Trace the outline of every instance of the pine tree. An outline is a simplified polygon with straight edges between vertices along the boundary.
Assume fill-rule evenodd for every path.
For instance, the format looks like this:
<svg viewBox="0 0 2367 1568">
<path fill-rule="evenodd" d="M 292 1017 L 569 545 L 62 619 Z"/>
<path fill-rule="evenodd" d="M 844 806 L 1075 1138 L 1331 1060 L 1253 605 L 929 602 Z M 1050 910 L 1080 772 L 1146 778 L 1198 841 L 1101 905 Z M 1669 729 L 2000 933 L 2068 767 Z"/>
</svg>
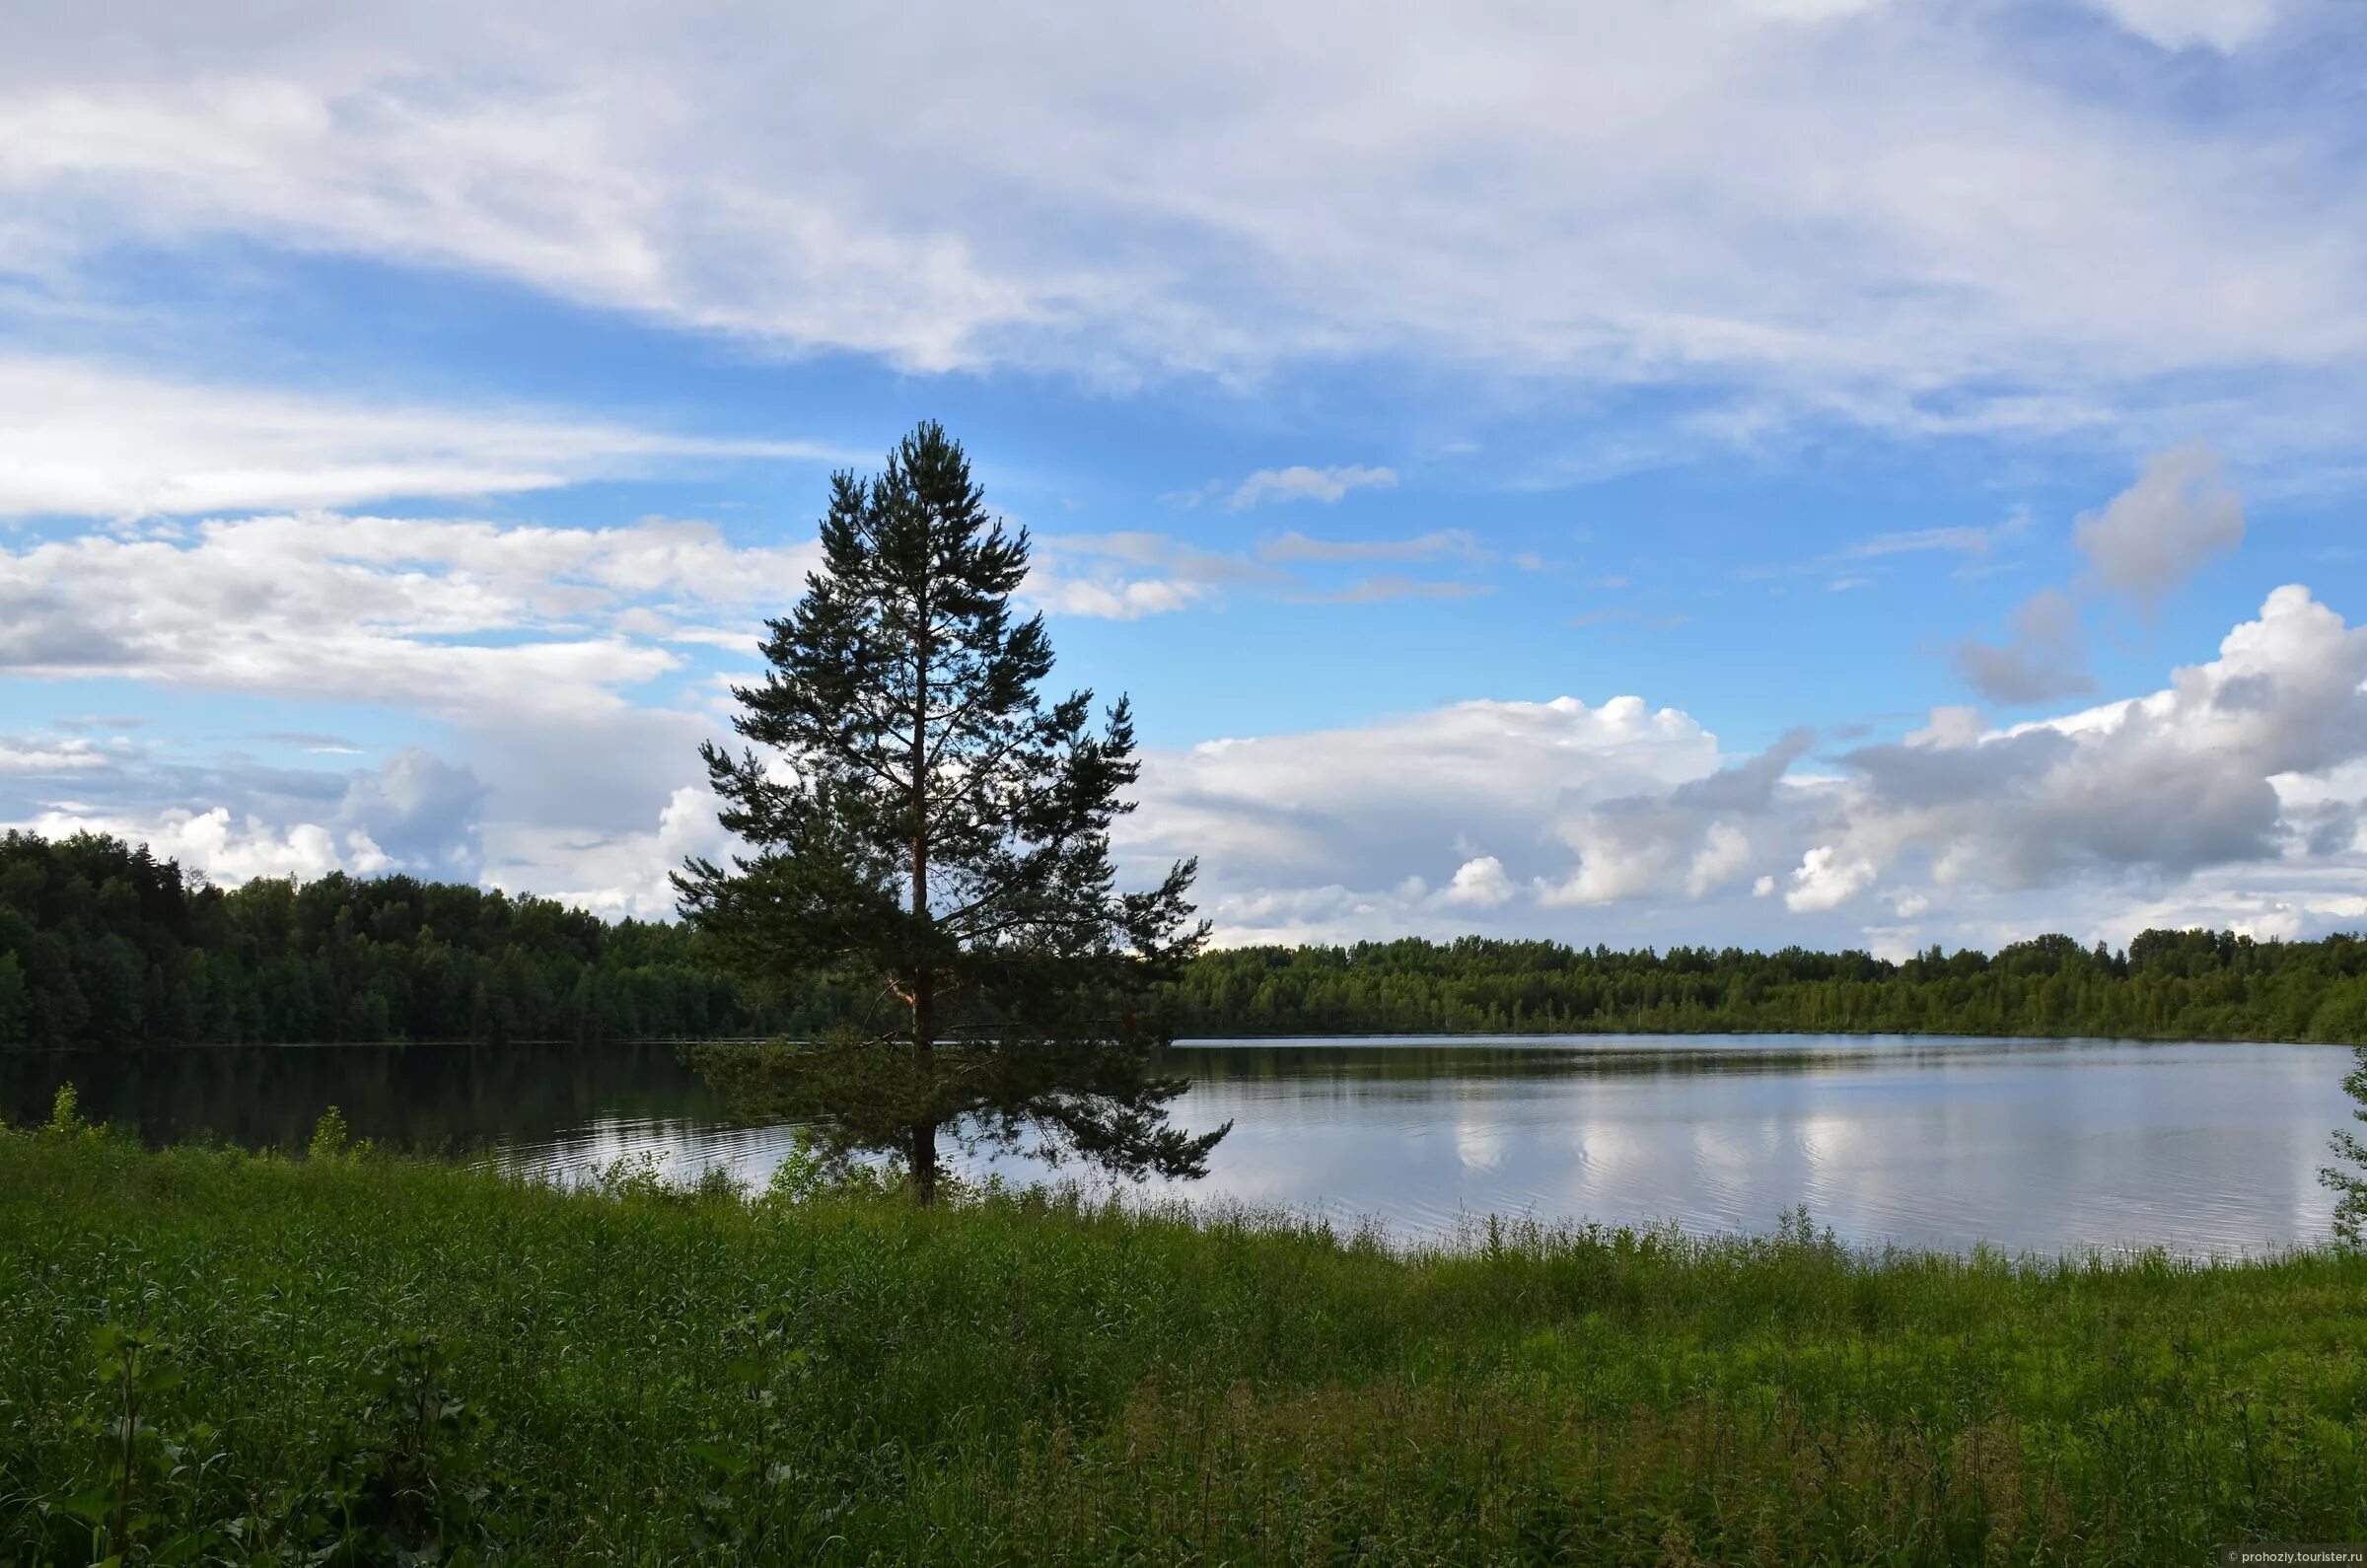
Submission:
<svg viewBox="0 0 2367 1568">
<path fill-rule="evenodd" d="M 1223 1129 L 1194 1138 L 1168 1124 L 1165 1106 L 1185 1085 L 1153 1072 L 1150 1051 L 1166 1039 L 1148 1000 L 1205 941 L 1186 898 L 1195 866 L 1179 862 L 1148 891 L 1116 891 L 1108 834 L 1138 772 L 1128 706 L 1121 697 L 1095 731 L 1090 690 L 1047 703 L 1038 692 L 1054 662 L 1040 616 L 1015 619 L 1011 601 L 1028 571 L 1029 537 L 989 517 L 962 448 L 931 422 L 906 437 L 874 479 L 835 474 L 821 536 L 824 560 L 791 614 L 769 622 L 764 681 L 737 689 L 739 735 L 772 755 L 703 748 L 723 826 L 751 848 L 726 868 L 694 858 L 676 879 L 684 911 L 744 974 L 786 987 L 827 975 L 872 997 L 856 1025 L 820 1042 L 703 1050 L 699 1063 L 745 1113 L 803 1118 L 832 1152 L 891 1151 L 906 1159 L 916 1201 L 934 1198 L 940 1131 L 993 1146 L 1088 1160 L 1119 1174 L 1198 1176 Z"/>
</svg>

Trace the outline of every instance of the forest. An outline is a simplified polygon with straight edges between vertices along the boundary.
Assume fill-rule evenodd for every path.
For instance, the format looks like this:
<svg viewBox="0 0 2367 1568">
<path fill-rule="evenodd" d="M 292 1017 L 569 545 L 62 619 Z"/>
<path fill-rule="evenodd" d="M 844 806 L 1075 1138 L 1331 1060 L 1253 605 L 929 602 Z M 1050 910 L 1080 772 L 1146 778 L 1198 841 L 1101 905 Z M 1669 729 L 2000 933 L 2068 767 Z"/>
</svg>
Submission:
<svg viewBox="0 0 2367 1568">
<path fill-rule="evenodd" d="M 610 921 L 552 900 L 403 877 L 258 880 L 225 891 L 117 838 L 87 834 L 54 840 L 13 831 L 0 838 L 0 1045 L 104 1046 L 360 1040 L 598 1041 L 746 1037 L 817 1032 L 852 1015 L 861 992 L 825 975 L 789 995 L 765 993 L 726 973 L 695 929 L 670 922 Z M 1172 1028 L 1187 1037 L 1407 1033 L 1805 1032 L 2367 1041 L 2367 944 L 2354 934 L 2285 943 L 2211 931 L 2146 931 L 2120 952 L 2051 934 L 1986 954 L 1933 950 L 1900 962 L 1857 952 L 1579 948 L 1547 941 L 1411 939 L 1334 947 L 1218 949 L 1197 957 L 1170 997 Z"/>
<path fill-rule="evenodd" d="M 1900 962 L 1857 952 L 1574 948 L 1560 943 L 1465 938 L 1448 943 L 1408 940 L 1332 947 L 1229 949 L 1201 955 L 1179 987 L 1179 1019 L 1186 1033 L 1258 1035 L 1346 1033 L 1869 1033 L 2367 1041 L 2367 944 L 2354 934 L 2308 942 L 2258 941 L 2229 932 L 2149 930 L 2118 952 L 2048 934 L 1996 952 L 1931 950 Z"/>
<path fill-rule="evenodd" d="M 226 891 L 186 875 L 179 865 L 112 837 L 85 834 L 54 840 L 12 831 L 0 839 L 0 1043 L 86 1046 L 409 1039 L 568 1040 L 756 1035 L 798 1026 L 790 1011 L 758 1003 L 701 956 L 694 933 L 667 922 L 608 921 L 554 901 L 398 876 L 359 880 L 338 873 L 305 884 L 265 878 Z"/>
</svg>

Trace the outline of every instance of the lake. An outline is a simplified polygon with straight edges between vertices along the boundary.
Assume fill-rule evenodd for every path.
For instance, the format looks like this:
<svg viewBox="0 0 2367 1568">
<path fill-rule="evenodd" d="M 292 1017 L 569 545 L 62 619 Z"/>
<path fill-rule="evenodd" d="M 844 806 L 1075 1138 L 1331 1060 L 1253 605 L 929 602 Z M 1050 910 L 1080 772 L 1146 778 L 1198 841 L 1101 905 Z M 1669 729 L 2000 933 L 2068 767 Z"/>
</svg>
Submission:
<svg viewBox="0 0 2367 1568">
<path fill-rule="evenodd" d="M 1671 1220 L 1692 1231 L 1765 1231 L 1795 1203 L 1851 1243 L 2045 1251 L 2160 1246 L 2182 1253 L 2251 1253 L 2327 1238 L 2332 1198 L 2315 1179 L 2332 1128 L 2347 1124 L 2346 1048 L 2316 1045 L 1757 1035 L 1753 1036 L 1526 1036 L 1180 1043 L 1170 1065 L 1194 1081 L 1177 1119 L 1198 1129 L 1233 1120 L 1206 1181 L 1171 1189 L 1192 1201 L 1232 1200 L 1376 1225 L 1403 1239 L 1442 1238 L 1485 1214 L 1640 1225 Z M 680 1179 L 721 1164 L 760 1185 L 788 1143 L 785 1129 L 728 1126 L 715 1099 L 670 1047 L 346 1046 L 206 1048 L 110 1055 L 63 1052 L 0 1053 L 0 1113 L 18 1125 L 43 1116 L 54 1085 L 71 1076 L 91 1116 L 134 1122 L 152 1142 L 210 1135 L 251 1145 L 300 1146 L 323 1105 L 339 1105 L 357 1136 L 459 1152 L 565 1179 L 620 1157 L 654 1154 Z M 1040 1174 L 1023 1161 L 999 1164 L 1020 1180 Z"/>
</svg>

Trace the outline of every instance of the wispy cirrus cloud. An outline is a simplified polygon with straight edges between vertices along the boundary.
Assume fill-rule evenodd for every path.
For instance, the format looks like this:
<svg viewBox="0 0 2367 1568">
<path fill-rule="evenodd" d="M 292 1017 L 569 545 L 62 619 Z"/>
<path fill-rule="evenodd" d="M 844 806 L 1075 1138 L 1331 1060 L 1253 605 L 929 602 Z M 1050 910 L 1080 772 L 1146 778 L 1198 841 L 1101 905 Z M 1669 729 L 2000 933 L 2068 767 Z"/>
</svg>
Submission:
<svg viewBox="0 0 2367 1568">
<path fill-rule="evenodd" d="M 1939 552 L 1980 557 L 1990 554 L 2000 543 L 2029 532 L 2033 522 L 2027 511 L 2017 511 L 1996 526 L 1960 526 L 1883 533 L 1834 552 L 1833 560 L 1867 560 L 1904 554 Z"/>
<path fill-rule="evenodd" d="M 1358 489 L 1395 487 L 1399 479 L 1395 471 L 1389 467 L 1358 465 L 1325 467 L 1293 466 L 1258 470 L 1242 481 L 1227 497 L 1226 506 L 1232 510 L 1246 510 L 1265 503 L 1295 501 L 1335 502 Z"/>
<path fill-rule="evenodd" d="M 1260 540 L 1255 551 L 1261 560 L 1280 563 L 1405 561 L 1460 559 L 1476 563 L 1493 562 L 1497 553 L 1483 545 L 1471 531 L 1456 529 L 1435 531 L 1411 537 L 1393 539 L 1358 538 L 1319 540 L 1294 530 Z"/>
<path fill-rule="evenodd" d="M 1123 620 L 1218 603 L 1226 591 L 1261 594 L 1296 603 L 1368 604 L 1397 600 L 1470 598 L 1494 592 L 1493 584 L 1468 579 L 1425 579 L 1399 572 L 1372 573 L 1344 582 L 1324 580 L 1326 569 L 1362 563 L 1454 561 L 1474 569 L 1499 560 L 1468 531 L 1450 529 L 1402 538 L 1316 539 L 1295 532 L 1260 539 L 1251 551 L 1210 550 L 1165 534 L 1137 532 L 1038 535 L 1038 563 L 1024 592 L 1032 602 L 1052 612 Z"/>
<path fill-rule="evenodd" d="M 1364 576 L 1340 588 L 1300 597 L 1312 602 L 1338 604 L 1373 604 L 1400 600 L 1460 600 L 1486 596 L 1496 591 L 1492 584 L 1454 580 L 1418 579 L 1395 572 Z"/>
</svg>

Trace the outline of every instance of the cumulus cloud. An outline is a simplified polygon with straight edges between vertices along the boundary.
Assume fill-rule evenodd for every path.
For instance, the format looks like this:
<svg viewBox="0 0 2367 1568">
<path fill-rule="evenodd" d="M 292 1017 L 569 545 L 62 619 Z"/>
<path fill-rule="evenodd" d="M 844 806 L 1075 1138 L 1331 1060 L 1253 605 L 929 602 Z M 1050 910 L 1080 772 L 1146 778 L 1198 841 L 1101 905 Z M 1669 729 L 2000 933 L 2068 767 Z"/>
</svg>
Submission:
<svg viewBox="0 0 2367 1568">
<path fill-rule="evenodd" d="M 667 795 L 653 826 L 604 834 L 559 826 L 507 823 L 488 825 L 486 882 L 513 891 L 533 891 L 594 910 L 609 917 L 673 918 L 677 899 L 669 878 L 688 856 L 717 858 L 730 853 L 733 843 L 717 822 L 718 799 L 702 785 L 681 785 Z"/>
<path fill-rule="evenodd" d="M 1970 746 L 1868 747 L 1850 755 L 1870 789 L 1856 804 L 1861 842 L 1876 847 L 1917 844 L 1932 855 L 1941 881 L 1978 880 L 2010 887 L 2034 886 L 2082 867 L 2120 867 L 2176 877 L 2207 865 L 2274 855 L 2282 824 L 2281 779 L 2325 774 L 2367 753 L 2367 636 L 2296 584 L 2268 595 L 2258 617 L 2231 630 L 2214 661 L 2175 672 L 2170 687 L 2154 694 L 1989 734 Z"/>
<path fill-rule="evenodd" d="M 229 886 L 259 876 L 315 878 L 337 870 L 366 876 L 400 870 L 431 878 L 473 880 L 477 869 L 475 842 L 485 792 L 468 767 L 450 763 L 417 746 L 401 748 L 377 769 L 340 772 L 282 769 L 224 759 L 197 766 L 123 745 L 105 751 L 79 745 L 63 748 L 73 760 L 79 802 L 53 802 L 28 813 L 20 792 L 11 790 L 16 825 L 52 836 L 86 829 L 143 842 L 206 878 Z"/>
<path fill-rule="evenodd" d="M 2244 538 L 2246 524 L 2243 500 L 2227 477 L 2224 458 L 2205 443 L 2195 442 L 2148 458 L 2138 480 L 2099 512 L 2082 515 L 2073 534 L 2094 581 L 2104 590 L 2125 595 L 2149 613 L 2212 558 L 2233 551 Z"/>
<path fill-rule="evenodd" d="M 1771 940 L 1769 906 L 1808 943 L 2002 942 L 2052 927 L 2122 942 L 2143 924 L 2203 920 L 2310 934 L 2367 917 L 2361 824 L 2367 818 L 2367 636 L 2298 585 L 2279 589 L 2204 662 L 2175 671 L 2160 691 L 2002 727 L 1970 708 L 1942 708 L 1905 737 L 1811 759 L 1816 738 L 1799 731 L 1753 754 L 1732 755 L 1691 716 L 1637 699 L 1470 702 L 1342 729 L 1219 741 L 1146 755 L 1139 812 L 1117 824 L 1118 849 L 1130 877 L 1198 854 L 1201 901 L 1224 941 L 1344 939 L 1397 932 L 1552 934 L 1583 940 Z M 713 721 L 629 710 L 538 731 L 522 722 L 506 748 L 476 735 L 466 766 L 426 748 L 398 749 L 380 766 L 351 772 L 251 771 L 234 790 L 222 770 L 163 772 L 113 742 L 21 740 L 7 749 L 71 761 L 65 772 L 15 774 L 35 791 L 68 780 L 87 805 L 12 806 L 16 820 L 48 832 L 87 826 L 146 838 L 214 879 L 404 869 L 566 895 L 612 914 L 664 915 L 673 905 L 665 875 L 683 855 L 725 848 L 706 791 L 683 781 L 681 761 Z"/>
<path fill-rule="evenodd" d="M 687 458 L 828 459 L 834 454 L 812 443 L 718 440 L 668 435 L 617 424 L 510 409 L 364 403 L 345 398 L 181 382 L 63 359 L 0 356 L 0 515 L 56 514 L 123 518 L 266 508 L 345 506 L 392 496 L 481 496 L 544 489 L 592 478 L 644 472 L 661 463 Z"/>
<path fill-rule="evenodd" d="M 1558 881 L 1540 879 L 1540 901 L 1551 908 L 1622 902 L 1656 893 L 1674 895 L 1681 867 L 1686 895 L 1696 898 L 1747 874 L 1758 857 L 1750 832 L 1754 820 L 1766 815 L 1789 768 L 1810 747 L 1814 736 L 1805 730 L 1790 732 L 1764 752 L 1661 788 L 1590 802 L 1567 802 L 1550 824 L 1550 836 L 1577 853 L 1577 867 Z"/>
<path fill-rule="evenodd" d="M 1436 894 L 1436 901 L 1441 905 L 1453 907 L 1494 908 L 1510 900 L 1518 891 L 1496 856 L 1484 856 L 1467 861 L 1457 869 L 1449 884 Z"/>
<path fill-rule="evenodd" d="M 1216 743 L 1148 759 L 1142 812 L 1122 828 L 1121 843 L 1138 866 L 1197 851 L 1209 907 L 1225 940 L 1324 938 L 1473 928 L 1633 941 L 1639 921 L 1668 920 L 1672 941 L 1725 932 L 1771 939 L 1744 900 L 1775 897 L 1821 941 L 1851 941 L 1876 895 L 1897 919 L 1888 938 L 2003 942 L 2050 928 L 2125 941 L 2132 908 L 2158 924 L 2209 918 L 2326 927 L 2359 899 L 2367 784 L 2367 637 L 2300 586 L 2287 586 L 2225 637 L 2214 660 L 2181 669 L 2155 693 L 2000 728 L 1970 707 L 1942 708 L 1901 741 L 1859 746 L 1804 768 L 1815 738 L 1795 732 L 1758 754 L 1730 758 L 1689 715 L 1640 702 L 1470 703 L 1347 730 Z M 1465 883 L 1487 890 L 1487 897 L 1452 895 Z"/>
<path fill-rule="evenodd" d="M 1840 850 L 1829 844 L 1810 847 L 1793 873 L 1783 902 L 1794 912 L 1815 912 L 1832 909 L 1855 897 L 1871 884 L 1876 874 L 1873 864 L 1862 858 L 1844 858 Z"/>
<path fill-rule="evenodd" d="M 1229 933 L 1255 932 L 1264 920 L 1311 920 L 1307 890 L 1337 888 L 1320 906 L 1373 899 L 1422 926 L 1415 903 L 1394 891 L 1411 878 L 1447 883 L 1473 861 L 1493 861 L 1495 869 L 1470 872 L 1483 889 L 1523 885 L 1569 859 L 1550 837 L 1557 817 L 1587 804 L 1668 788 L 1717 770 L 1716 743 L 1688 716 L 1623 696 L 1593 706 L 1566 696 L 1549 702 L 1468 702 L 1362 727 L 1211 742 L 1146 756 L 1141 810 L 1117 826 L 1119 848 L 1139 867 L 1192 853 L 1201 857 L 1211 913 Z"/>
<path fill-rule="evenodd" d="M 2035 594 L 2013 612 L 2010 640 L 2000 646 L 1968 639 L 1955 650 L 1955 665 L 1964 677 L 1991 701 L 2009 704 L 2028 704 L 2083 693 L 2095 688 L 2088 668 L 2077 604 L 2062 591 L 2048 588 Z"/>
<path fill-rule="evenodd" d="M 1705 829 L 1701 843 L 1692 856 L 1686 884 L 1687 895 L 1697 898 L 1734 881 L 1748 872 L 1753 860 L 1752 844 L 1748 834 L 1734 823 L 1718 820 Z"/>
<path fill-rule="evenodd" d="M 253 816 L 236 818 L 228 808 L 219 807 L 200 812 L 173 808 L 148 817 L 95 815 L 67 809 L 44 812 L 18 825 L 50 838 L 85 831 L 108 834 L 149 845 L 159 857 L 175 860 L 198 877 L 222 886 L 236 886 L 259 877 L 296 878 L 307 882 L 339 870 L 366 876 L 394 869 L 394 864 L 364 832 L 353 829 L 340 836 L 323 824 L 304 822 L 278 828 Z"/>
<path fill-rule="evenodd" d="M 479 820 L 488 792 L 471 768 L 447 762 L 422 748 L 410 747 L 399 750 L 378 773 L 355 778 L 340 804 L 339 818 L 377 846 L 390 860 L 419 875 L 471 881 L 477 871 Z"/>
<path fill-rule="evenodd" d="M 1355 489 L 1396 486 L 1397 474 L 1388 467 L 1357 465 L 1320 467 L 1293 465 L 1276 469 L 1261 469 L 1252 474 L 1233 490 L 1227 500 L 1228 509 L 1243 510 L 1273 501 L 1300 501 L 1336 502 Z"/>
</svg>

